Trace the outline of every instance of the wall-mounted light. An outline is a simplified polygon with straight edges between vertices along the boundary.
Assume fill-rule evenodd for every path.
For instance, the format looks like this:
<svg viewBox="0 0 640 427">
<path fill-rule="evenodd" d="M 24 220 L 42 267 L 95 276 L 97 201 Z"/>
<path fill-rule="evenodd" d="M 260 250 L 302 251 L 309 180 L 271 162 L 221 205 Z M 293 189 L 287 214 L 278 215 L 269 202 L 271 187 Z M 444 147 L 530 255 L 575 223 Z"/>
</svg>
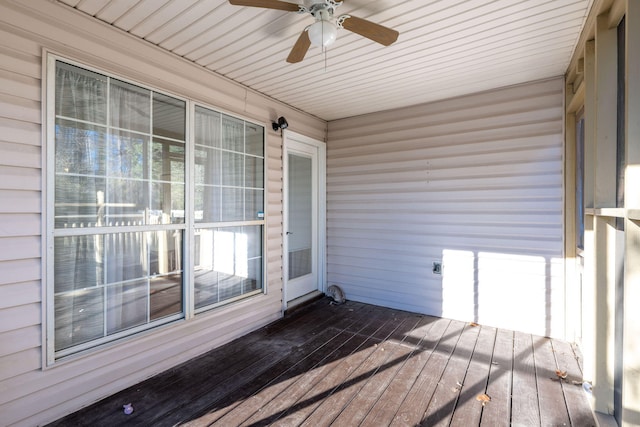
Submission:
<svg viewBox="0 0 640 427">
<path fill-rule="evenodd" d="M 272 127 L 274 131 L 283 130 L 287 128 L 288 127 L 288 123 L 285 118 L 282 116 L 277 119 L 277 122 L 272 122 Z"/>
</svg>

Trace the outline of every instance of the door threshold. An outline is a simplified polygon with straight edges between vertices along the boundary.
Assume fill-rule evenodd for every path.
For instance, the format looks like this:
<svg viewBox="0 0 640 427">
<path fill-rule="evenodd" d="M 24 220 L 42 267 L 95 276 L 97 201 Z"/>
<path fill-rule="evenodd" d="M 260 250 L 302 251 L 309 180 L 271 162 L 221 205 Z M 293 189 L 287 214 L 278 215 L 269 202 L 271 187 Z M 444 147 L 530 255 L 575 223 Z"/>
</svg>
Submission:
<svg viewBox="0 0 640 427">
<path fill-rule="evenodd" d="M 287 303 L 287 307 L 284 312 L 285 316 L 302 307 L 323 297 L 325 294 L 317 290 L 297 298 Z"/>
</svg>

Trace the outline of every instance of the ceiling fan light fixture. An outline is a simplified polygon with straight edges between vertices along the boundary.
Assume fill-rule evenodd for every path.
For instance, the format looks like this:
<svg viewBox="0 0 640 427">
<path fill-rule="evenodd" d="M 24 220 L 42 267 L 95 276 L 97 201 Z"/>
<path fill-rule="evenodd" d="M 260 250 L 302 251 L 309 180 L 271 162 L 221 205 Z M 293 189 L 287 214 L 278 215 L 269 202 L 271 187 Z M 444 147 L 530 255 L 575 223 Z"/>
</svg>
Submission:
<svg viewBox="0 0 640 427">
<path fill-rule="evenodd" d="M 313 45 L 321 47 L 327 47 L 334 43 L 336 39 L 337 35 L 337 27 L 332 22 L 325 20 L 318 20 L 308 28 L 308 35 L 310 40 Z"/>
</svg>

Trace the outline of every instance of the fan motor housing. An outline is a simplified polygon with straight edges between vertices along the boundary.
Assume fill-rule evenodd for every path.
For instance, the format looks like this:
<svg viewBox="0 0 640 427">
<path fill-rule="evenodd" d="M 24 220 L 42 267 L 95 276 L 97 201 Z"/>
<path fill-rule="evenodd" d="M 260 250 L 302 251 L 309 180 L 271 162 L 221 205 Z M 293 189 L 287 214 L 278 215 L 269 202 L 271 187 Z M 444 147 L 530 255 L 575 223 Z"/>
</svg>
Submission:
<svg viewBox="0 0 640 427">
<path fill-rule="evenodd" d="M 316 17 L 316 12 L 321 11 L 327 11 L 331 16 L 333 13 L 335 8 L 336 8 L 342 4 L 342 1 L 327 0 L 323 1 L 313 0 L 304 0 L 304 6 L 308 12 L 309 12 Z"/>
</svg>

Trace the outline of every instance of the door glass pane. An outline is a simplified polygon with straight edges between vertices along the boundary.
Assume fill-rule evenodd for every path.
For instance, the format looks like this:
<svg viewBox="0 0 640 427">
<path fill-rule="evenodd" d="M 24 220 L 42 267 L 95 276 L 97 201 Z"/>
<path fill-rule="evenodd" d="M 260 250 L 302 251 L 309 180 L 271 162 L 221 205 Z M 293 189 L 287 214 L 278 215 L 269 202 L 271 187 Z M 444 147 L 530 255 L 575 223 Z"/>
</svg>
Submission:
<svg viewBox="0 0 640 427">
<path fill-rule="evenodd" d="M 288 256 L 289 265 L 288 274 L 289 280 L 312 273 L 312 159 L 292 154 L 288 155 L 289 182 L 288 199 L 289 203 Z"/>
</svg>

